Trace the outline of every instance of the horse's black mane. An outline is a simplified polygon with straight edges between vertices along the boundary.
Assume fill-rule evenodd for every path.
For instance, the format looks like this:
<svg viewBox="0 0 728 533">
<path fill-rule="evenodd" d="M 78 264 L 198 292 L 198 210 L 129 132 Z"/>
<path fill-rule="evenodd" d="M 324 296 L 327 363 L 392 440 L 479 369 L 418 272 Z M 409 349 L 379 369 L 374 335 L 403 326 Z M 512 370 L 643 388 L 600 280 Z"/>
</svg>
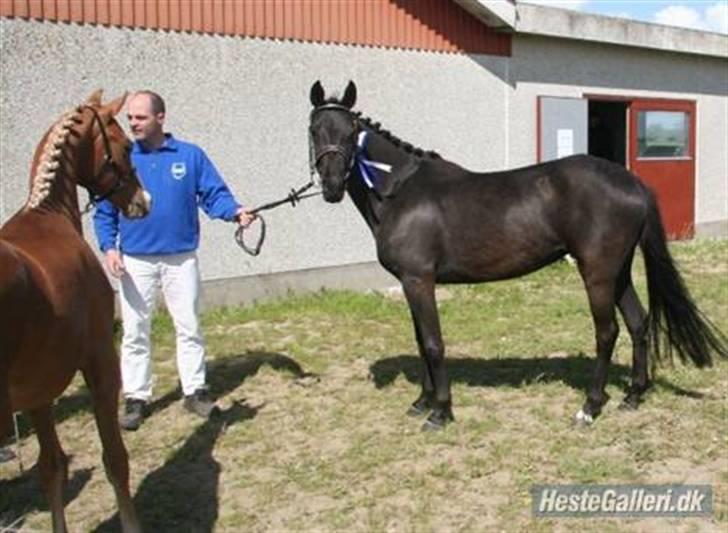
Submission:
<svg viewBox="0 0 728 533">
<path fill-rule="evenodd" d="M 398 147 L 419 157 L 427 157 L 439 160 L 440 156 L 437 152 L 429 150 L 427 151 L 417 147 L 408 142 L 404 141 L 392 133 L 388 130 L 382 128 L 380 122 L 374 122 L 371 118 L 363 116 L 360 111 L 350 111 L 360 122 Z M 325 103 L 331 103 L 340 104 L 340 101 L 334 97 L 328 99 Z"/>
<path fill-rule="evenodd" d="M 374 122 L 371 118 L 363 116 L 360 112 L 352 112 L 359 120 L 363 124 L 395 145 L 401 148 L 407 152 L 412 153 L 419 157 L 427 157 L 435 159 L 439 159 L 440 157 L 438 153 L 430 150 L 426 151 L 420 148 L 413 146 L 411 143 L 404 141 L 396 136 L 388 130 L 382 128 L 380 122 Z"/>
</svg>

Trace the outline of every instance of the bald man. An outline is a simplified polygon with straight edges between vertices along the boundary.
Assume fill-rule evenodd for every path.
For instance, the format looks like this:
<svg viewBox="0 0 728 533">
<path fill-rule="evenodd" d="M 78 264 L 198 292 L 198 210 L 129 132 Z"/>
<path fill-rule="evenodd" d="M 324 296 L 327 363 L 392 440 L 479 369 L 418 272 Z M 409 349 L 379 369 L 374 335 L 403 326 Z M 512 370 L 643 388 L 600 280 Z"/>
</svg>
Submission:
<svg viewBox="0 0 728 533">
<path fill-rule="evenodd" d="M 123 330 L 121 365 L 125 411 L 121 418 L 121 426 L 129 431 L 138 429 L 147 415 L 152 393 L 152 371 L 150 328 L 157 288 L 161 286 L 167 308 L 175 324 L 177 367 L 184 396 L 184 408 L 207 419 L 217 408 L 207 389 L 204 343 L 198 317 L 198 305 L 200 278 L 196 252 L 200 240 L 199 206 L 210 218 L 236 222 L 246 228 L 254 218 L 235 198 L 204 151 L 196 145 L 179 140 L 164 131 L 166 112 L 164 100 L 156 93 L 146 90 L 133 93 L 127 102 L 129 123 L 134 141 L 131 157 L 138 174 L 153 199 L 151 212 L 145 219 L 127 219 L 108 200 L 99 204 L 94 217 L 95 231 L 108 271 L 120 281 L 120 296 Z"/>
</svg>

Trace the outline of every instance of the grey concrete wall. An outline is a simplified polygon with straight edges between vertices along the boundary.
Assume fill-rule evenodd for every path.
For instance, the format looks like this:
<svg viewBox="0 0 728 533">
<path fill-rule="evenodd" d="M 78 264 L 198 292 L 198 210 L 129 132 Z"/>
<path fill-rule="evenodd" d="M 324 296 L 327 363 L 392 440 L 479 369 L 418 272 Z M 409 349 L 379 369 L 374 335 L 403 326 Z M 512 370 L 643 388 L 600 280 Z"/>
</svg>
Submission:
<svg viewBox="0 0 728 533">
<path fill-rule="evenodd" d="M 505 89 L 502 81 L 506 59 L 372 48 L 123 29 L 7 19 L 0 19 L 0 133 L 0 222 L 6 220 L 27 199 L 28 173 L 32 154 L 45 129 L 64 111 L 81 102 L 94 88 L 103 87 L 111 97 L 125 90 L 151 88 L 166 97 L 168 129 L 179 137 L 202 145 L 242 202 L 255 205 L 283 197 L 290 188 L 308 180 L 307 130 L 310 86 L 317 78 L 330 90 L 342 91 L 349 78 L 359 85 L 357 108 L 402 138 L 424 148 L 437 150 L 444 156 L 476 169 L 501 168 L 504 163 Z M 376 261 L 373 239 L 349 200 L 330 206 L 317 197 L 292 209 L 287 205 L 267 214 L 268 236 L 261 256 L 250 258 L 233 244 L 233 225 L 203 219 L 200 255 L 204 280 L 216 280 L 305 270 L 315 277 L 315 269 Z M 88 222 L 87 235 L 94 240 Z M 494 126 L 501 133 L 492 136 Z"/>
<path fill-rule="evenodd" d="M 513 55 L 509 71 L 508 115 L 509 119 L 508 166 L 515 167 L 536 162 L 536 108 L 538 96 L 582 97 L 586 94 L 591 94 L 696 100 L 697 109 L 696 224 L 699 234 L 728 236 L 726 222 L 728 218 L 728 60 L 716 57 L 693 55 L 548 37 L 518 34 L 514 36 Z"/>
</svg>

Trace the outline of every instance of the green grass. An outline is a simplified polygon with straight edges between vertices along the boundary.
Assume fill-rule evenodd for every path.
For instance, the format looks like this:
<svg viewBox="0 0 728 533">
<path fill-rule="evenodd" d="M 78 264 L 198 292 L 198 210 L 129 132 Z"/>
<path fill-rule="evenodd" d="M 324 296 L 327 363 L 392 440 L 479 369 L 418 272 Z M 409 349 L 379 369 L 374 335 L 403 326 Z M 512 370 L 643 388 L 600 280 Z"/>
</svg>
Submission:
<svg viewBox="0 0 728 533">
<path fill-rule="evenodd" d="M 160 312 L 153 322 L 156 409 L 138 432 L 124 435 L 131 459 L 132 483 L 137 508 L 147 531 L 375 531 L 584 531 L 724 531 L 728 526 L 728 426 L 727 421 L 728 361 L 705 370 L 679 365 L 660 367 L 654 387 L 637 413 L 616 410 L 630 376 L 631 346 L 622 324 L 607 388 L 612 399 L 592 428 L 578 431 L 571 423 L 591 379 L 594 335 L 585 292 L 576 269 L 562 262 L 524 278 L 497 283 L 443 288 L 439 305 L 457 421 L 439 434 L 420 433 L 420 422 L 403 414 L 418 392 L 419 363 L 408 309 L 402 299 L 347 291 L 323 291 L 240 308 L 219 309 L 202 316 L 209 357 L 209 381 L 226 415 L 204 423 L 185 413 L 180 406 L 174 355 L 174 331 L 169 317 Z M 531 517 L 530 487 L 546 483 L 707 483 L 713 485 L 715 515 L 710 519 L 538 519 Z M 67 452 L 73 455 L 68 522 L 73 531 L 109 531 L 116 504 L 104 474 L 87 392 L 77 378 L 58 404 L 59 434 Z M 672 251 L 698 305 L 723 332 L 728 331 L 728 241 L 699 241 L 672 245 Z M 33 475 L 17 476 L 17 465 L 0 464 L 0 525 L 19 518 L 21 531 L 50 530 L 50 518 Z M 22 439 L 20 450 L 27 465 L 38 452 L 31 433 Z M 636 260 L 634 277 L 644 301 L 645 286 L 641 259 Z"/>
</svg>

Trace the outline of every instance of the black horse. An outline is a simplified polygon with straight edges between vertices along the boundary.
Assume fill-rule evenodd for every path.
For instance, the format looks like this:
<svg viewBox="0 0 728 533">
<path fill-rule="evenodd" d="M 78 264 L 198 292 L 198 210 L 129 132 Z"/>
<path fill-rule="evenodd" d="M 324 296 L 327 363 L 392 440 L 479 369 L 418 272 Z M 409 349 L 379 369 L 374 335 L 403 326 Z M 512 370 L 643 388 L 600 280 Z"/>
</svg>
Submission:
<svg viewBox="0 0 728 533">
<path fill-rule="evenodd" d="M 438 429 L 453 419 L 449 381 L 444 362 L 444 349 L 434 291 L 436 283 L 473 283 L 512 278 L 538 270 L 569 253 L 575 258 L 584 281 L 596 332 L 597 361 L 593 381 L 582 409 L 576 415 L 577 423 L 590 424 L 608 400 L 604 387 L 618 329 L 614 305 L 621 311 L 633 344 L 632 381 L 622 406 L 636 409 L 649 385 L 647 349 L 657 360 L 676 351 L 682 361 L 690 359 L 699 367 L 712 365 L 711 351 L 728 358 L 725 338 L 695 306 L 670 256 L 654 195 L 639 179 L 620 165 L 583 154 L 510 171 L 477 174 L 402 141 L 352 109 L 356 99 L 356 86 L 350 81 L 341 99 L 327 98 L 319 81 L 311 87 L 310 131 L 312 163 L 320 175 L 325 201 L 340 202 L 346 189 L 374 235 L 380 264 L 401 281 L 410 309 L 423 366 L 421 394 L 408 411 L 411 415 L 430 414 L 422 429 Z M 645 260 L 649 295 L 649 315 L 641 306 L 630 275 L 636 245 L 640 246 Z"/>
</svg>

